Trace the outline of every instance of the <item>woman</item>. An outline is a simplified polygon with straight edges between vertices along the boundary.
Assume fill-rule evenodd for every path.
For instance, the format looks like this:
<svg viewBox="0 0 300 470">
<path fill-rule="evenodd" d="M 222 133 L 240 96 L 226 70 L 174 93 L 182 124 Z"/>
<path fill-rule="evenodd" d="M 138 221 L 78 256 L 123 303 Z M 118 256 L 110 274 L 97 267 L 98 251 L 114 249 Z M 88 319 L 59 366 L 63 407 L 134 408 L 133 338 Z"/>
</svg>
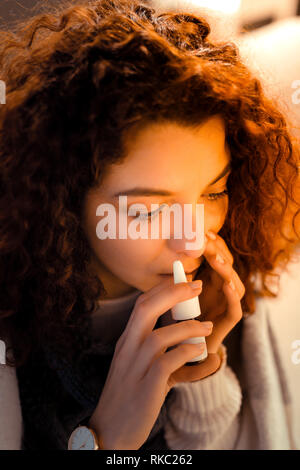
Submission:
<svg viewBox="0 0 300 470">
<path fill-rule="evenodd" d="M 2 32 L 0 64 L 7 91 L 6 105 L 1 107 L 0 133 L 1 184 L 1 337 L 11 346 L 0 384 L 6 392 L 12 385 L 14 401 L 7 417 L 12 438 L 9 445 L 3 422 L 0 434 L 3 445 L 26 449 L 66 449 L 72 432 L 82 423 L 92 430 L 102 449 L 275 448 L 280 445 L 272 433 L 265 439 L 258 430 L 269 424 L 267 412 L 257 416 L 253 391 L 263 391 L 265 410 L 273 395 L 264 394 L 269 379 L 277 378 L 276 389 L 281 393 L 273 340 L 263 335 L 269 359 L 265 380 L 258 386 L 251 365 L 264 366 L 265 357 L 255 358 L 247 321 L 261 321 L 257 300 L 273 294 L 267 283 L 276 268 L 286 266 L 300 240 L 296 225 L 300 198 L 295 193 L 299 156 L 287 130 L 284 118 L 263 94 L 259 82 L 241 62 L 235 45 L 209 42 L 210 27 L 205 20 L 187 13 L 159 13 L 140 1 L 100 0 L 70 5 L 54 13 L 36 17 L 15 34 Z M 157 216 L 160 221 L 165 206 L 191 204 L 194 225 L 196 203 L 204 204 L 205 244 L 200 249 L 187 250 L 185 235 L 177 239 L 172 228 L 169 238 L 102 238 L 97 229 L 100 220 L 97 208 L 109 203 L 121 217 L 120 195 L 126 195 L 128 204 L 138 204 L 149 227 Z M 201 320 L 175 323 L 171 315 L 171 306 L 200 294 Z M 174 285 L 171 274 L 174 260 L 180 259 L 191 280 L 202 279 L 196 291 L 184 283 Z M 178 343 L 196 336 L 206 336 L 208 358 L 192 368 L 184 365 L 200 354 L 197 345 Z M 283 422 L 280 442 L 292 449 L 293 443 Z M 246 361 L 241 360 L 240 350 L 246 350 Z M 135 216 L 125 213 L 129 224 Z M 152 204 L 158 204 L 158 210 L 152 214 Z M 277 417 L 285 405 L 279 403 Z"/>
</svg>

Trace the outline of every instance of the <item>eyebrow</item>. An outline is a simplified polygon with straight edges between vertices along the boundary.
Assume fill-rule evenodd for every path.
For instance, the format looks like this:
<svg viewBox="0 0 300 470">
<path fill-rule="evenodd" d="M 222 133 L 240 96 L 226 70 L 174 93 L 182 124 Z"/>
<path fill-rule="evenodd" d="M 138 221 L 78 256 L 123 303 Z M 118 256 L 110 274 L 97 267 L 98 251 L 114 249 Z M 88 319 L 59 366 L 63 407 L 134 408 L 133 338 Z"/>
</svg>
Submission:
<svg viewBox="0 0 300 470">
<path fill-rule="evenodd" d="M 140 187 L 136 187 L 134 188 L 116 193 L 111 197 L 116 198 L 120 196 L 124 196 L 128 195 L 133 196 L 173 196 L 175 193 L 161 189 L 157 189 Z M 228 163 L 221 172 L 209 185 L 210 186 L 216 183 L 217 182 L 229 172 L 232 168 L 230 163 Z"/>
</svg>

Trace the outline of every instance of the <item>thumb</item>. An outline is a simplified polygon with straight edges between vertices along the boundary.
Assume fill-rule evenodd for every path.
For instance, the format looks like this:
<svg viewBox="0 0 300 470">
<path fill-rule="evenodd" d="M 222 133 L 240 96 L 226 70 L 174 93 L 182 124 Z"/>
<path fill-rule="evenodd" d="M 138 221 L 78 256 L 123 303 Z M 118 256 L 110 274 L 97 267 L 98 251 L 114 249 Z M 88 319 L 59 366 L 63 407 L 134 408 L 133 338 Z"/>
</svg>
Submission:
<svg viewBox="0 0 300 470">
<path fill-rule="evenodd" d="M 205 361 L 200 364 L 191 366 L 183 366 L 172 373 L 169 378 L 168 383 L 169 386 L 172 387 L 178 383 L 185 382 L 194 382 L 202 379 L 212 374 L 218 370 L 221 364 L 221 359 L 218 353 L 209 353 Z"/>
</svg>

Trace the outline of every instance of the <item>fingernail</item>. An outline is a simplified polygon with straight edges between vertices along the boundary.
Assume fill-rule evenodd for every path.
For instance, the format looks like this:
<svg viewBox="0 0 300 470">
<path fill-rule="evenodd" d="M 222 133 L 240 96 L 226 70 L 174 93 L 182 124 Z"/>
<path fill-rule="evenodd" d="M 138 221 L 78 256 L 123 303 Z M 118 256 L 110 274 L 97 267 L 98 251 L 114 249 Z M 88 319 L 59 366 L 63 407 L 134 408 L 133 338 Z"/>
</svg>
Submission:
<svg viewBox="0 0 300 470">
<path fill-rule="evenodd" d="M 215 234 L 211 231 L 209 231 L 208 230 L 207 235 L 211 240 L 216 240 L 217 238 Z"/>
<path fill-rule="evenodd" d="M 212 329 L 213 327 L 213 323 L 209 321 L 205 322 L 200 322 L 202 326 L 208 329 Z"/>
<path fill-rule="evenodd" d="M 223 257 L 218 254 L 217 254 L 215 258 L 216 261 L 222 264 L 226 263 L 225 262 L 223 258 Z"/>
<path fill-rule="evenodd" d="M 201 353 L 203 349 L 204 352 L 206 346 L 205 343 L 201 342 L 202 343 L 195 343 L 195 344 L 199 350 Z"/>
<path fill-rule="evenodd" d="M 202 280 L 194 280 L 196 281 L 189 282 L 189 285 L 192 287 L 190 288 L 196 289 L 200 289 L 202 286 Z"/>
<path fill-rule="evenodd" d="M 235 286 L 232 280 L 227 284 L 231 287 L 232 290 L 236 290 L 235 287 Z"/>
</svg>

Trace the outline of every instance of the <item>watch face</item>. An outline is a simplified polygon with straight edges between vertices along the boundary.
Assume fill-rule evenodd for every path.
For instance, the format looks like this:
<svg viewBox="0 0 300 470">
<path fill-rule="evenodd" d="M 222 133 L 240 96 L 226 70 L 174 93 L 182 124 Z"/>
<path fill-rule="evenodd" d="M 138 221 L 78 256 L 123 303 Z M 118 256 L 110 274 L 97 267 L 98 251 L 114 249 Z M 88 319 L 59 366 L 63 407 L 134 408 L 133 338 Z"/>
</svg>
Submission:
<svg viewBox="0 0 300 470">
<path fill-rule="evenodd" d="M 73 431 L 70 437 L 68 447 L 69 450 L 95 450 L 96 446 L 96 444 L 95 439 L 93 434 L 88 428 L 84 426 L 80 426 Z"/>
</svg>

